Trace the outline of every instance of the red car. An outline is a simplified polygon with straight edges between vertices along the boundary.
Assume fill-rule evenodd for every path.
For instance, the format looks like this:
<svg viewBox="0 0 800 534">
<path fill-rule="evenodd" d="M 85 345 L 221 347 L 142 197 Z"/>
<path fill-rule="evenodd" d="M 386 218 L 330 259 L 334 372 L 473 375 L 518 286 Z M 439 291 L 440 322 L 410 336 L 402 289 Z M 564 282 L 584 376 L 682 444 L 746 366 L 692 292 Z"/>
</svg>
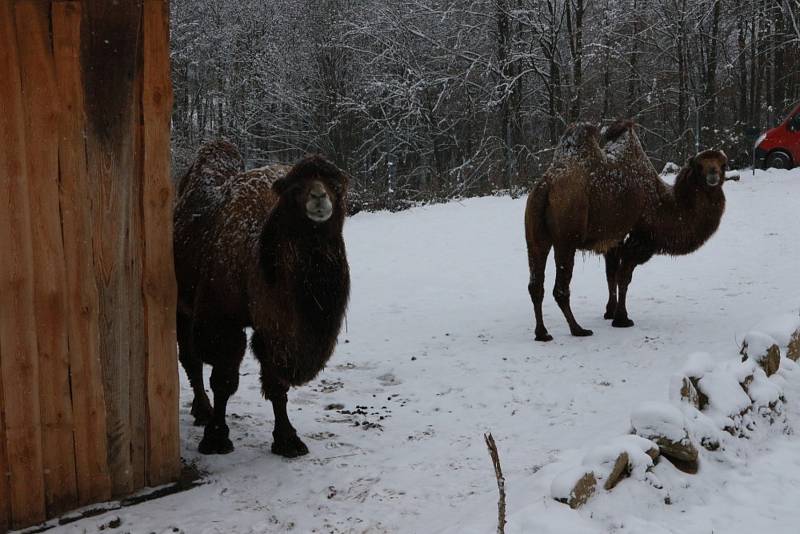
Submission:
<svg viewBox="0 0 800 534">
<path fill-rule="evenodd" d="M 756 140 L 754 150 L 754 164 L 759 168 L 764 169 L 768 168 L 789 169 L 800 164 L 800 105 L 798 105 L 780 125 L 767 131 Z"/>
</svg>

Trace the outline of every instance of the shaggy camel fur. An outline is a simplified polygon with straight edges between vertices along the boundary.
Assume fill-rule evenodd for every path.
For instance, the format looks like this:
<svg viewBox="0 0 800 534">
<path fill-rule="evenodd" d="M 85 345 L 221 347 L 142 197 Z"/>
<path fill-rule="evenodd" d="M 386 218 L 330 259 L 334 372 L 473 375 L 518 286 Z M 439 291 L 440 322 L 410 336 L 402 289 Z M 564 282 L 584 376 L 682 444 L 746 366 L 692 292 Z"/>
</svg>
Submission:
<svg viewBox="0 0 800 534">
<path fill-rule="evenodd" d="M 292 167 L 277 165 L 245 172 L 237 149 L 228 143 L 217 141 L 201 148 L 198 157 L 180 185 L 175 214 L 175 258 L 179 292 L 177 321 L 180 358 L 194 391 L 192 410 L 196 424 L 206 424 L 199 450 L 204 454 L 227 453 L 234 449 L 225 420 L 227 402 L 239 385 L 238 369 L 246 349 L 245 327 L 252 327 L 251 349 L 260 363 L 263 395 L 272 402 L 275 418 L 272 452 L 291 458 L 308 452 L 286 414 L 288 388 L 306 383 L 318 374 L 333 352 L 348 300 L 350 279 L 342 233 L 346 207 L 347 175 L 321 157 L 308 157 Z M 210 383 L 214 396 L 213 409 L 204 389 L 202 363 L 213 366 Z"/>
<path fill-rule="evenodd" d="M 609 295 L 605 316 L 616 327 L 634 326 L 627 313 L 626 295 L 635 267 L 648 261 L 654 254 L 683 255 L 694 252 L 716 232 L 725 207 L 724 184 L 727 158 L 722 151 L 706 150 L 689 159 L 672 186 L 662 181 L 646 155 L 630 121 L 617 121 L 603 132 L 604 148 L 600 146 L 600 132 L 592 124 L 580 123 L 568 127 L 556 149 L 551 167 L 534 185 L 527 199 L 525 222 L 530 274 L 529 291 L 534 307 L 536 321 L 535 340 L 548 341 L 552 339 L 544 325 L 542 314 L 545 266 L 551 248 L 555 249 L 556 279 L 553 294 L 568 323 L 571 333 L 576 336 L 587 336 L 593 333 L 581 327 L 575 319 L 570 306 L 570 283 L 577 249 L 605 255 Z"/>
</svg>

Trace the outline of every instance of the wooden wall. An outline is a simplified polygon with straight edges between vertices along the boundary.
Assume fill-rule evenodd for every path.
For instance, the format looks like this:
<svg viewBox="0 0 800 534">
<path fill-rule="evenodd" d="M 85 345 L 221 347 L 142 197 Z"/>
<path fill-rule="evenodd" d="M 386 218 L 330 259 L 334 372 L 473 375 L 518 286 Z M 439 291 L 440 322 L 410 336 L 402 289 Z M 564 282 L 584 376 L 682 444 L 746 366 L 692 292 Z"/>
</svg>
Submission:
<svg viewBox="0 0 800 534">
<path fill-rule="evenodd" d="M 172 256 L 172 188 L 169 176 L 170 115 L 172 102 L 169 66 L 168 0 L 0 0 L 0 255 L 0 532 L 32 524 L 76 507 L 130 493 L 147 485 L 160 485 L 176 479 L 180 471 L 175 313 L 176 290 Z"/>
</svg>

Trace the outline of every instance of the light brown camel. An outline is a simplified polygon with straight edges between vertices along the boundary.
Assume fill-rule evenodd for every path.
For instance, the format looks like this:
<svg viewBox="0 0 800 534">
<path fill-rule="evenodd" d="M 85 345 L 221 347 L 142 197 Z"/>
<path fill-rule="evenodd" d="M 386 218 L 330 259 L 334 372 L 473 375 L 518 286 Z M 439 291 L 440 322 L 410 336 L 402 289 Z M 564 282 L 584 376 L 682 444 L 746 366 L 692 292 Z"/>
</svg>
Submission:
<svg viewBox="0 0 800 534">
<path fill-rule="evenodd" d="M 552 339 L 544 325 L 542 315 L 545 266 L 551 248 L 555 250 L 556 278 L 553 294 L 569 325 L 571 333 L 576 336 L 589 336 L 592 332 L 581 327 L 575 319 L 570 306 L 570 283 L 577 249 L 605 255 L 609 295 L 605 316 L 616 327 L 633 327 L 626 308 L 627 292 L 635 267 L 648 261 L 654 254 L 683 255 L 694 252 L 716 232 L 725 208 L 725 197 L 721 187 L 725 181 L 727 158 L 722 151 L 706 150 L 689 159 L 671 187 L 660 178 L 642 148 L 631 121 L 618 121 L 604 130 L 602 137 L 606 145 L 601 149 L 599 131 L 593 124 L 579 123 L 569 126 L 555 151 L 553 162 L 548 170 L 534 185 L 527 199 L 525 222 L 530 274 L 529 289 L 536 317 L 535 340 L 548 341 Z"/>
</svg>

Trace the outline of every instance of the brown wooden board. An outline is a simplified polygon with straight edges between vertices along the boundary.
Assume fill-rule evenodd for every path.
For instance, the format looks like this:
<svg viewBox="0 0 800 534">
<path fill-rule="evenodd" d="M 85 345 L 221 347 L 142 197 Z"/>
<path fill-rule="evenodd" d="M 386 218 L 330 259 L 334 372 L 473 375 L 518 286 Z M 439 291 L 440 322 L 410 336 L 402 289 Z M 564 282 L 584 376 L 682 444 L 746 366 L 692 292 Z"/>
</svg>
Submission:
<svg viewBox="0 0 800 534">
<path fill-rule="evenodd" d="M 2 375 L 0 372 L 0 534 L 5 534 L 10 527 L 9 484 L 10 473 L 7 461 L 3 398 Z M 3 356 L 0 352 L 0 360 Z"/>
<path fill-rule="evenodd" d="M 147 445 L 147 428 L 146 353 L 147 349 L 146 342 L 143 293 L 142 289 L 143 277 L 143 259 L 144 249 L 142 193 L 143 152 L 142 81 L 143 58 L 140 53 L 137 63 L 136 80 L 134 100 L 134 131 L 135 163 L 131 208 L 129 216 L 131 227 L 128 241 L 131 272 L 129 278 L 136 281 L 137 289 L 131 293 L 130 314 L 131 345 L 130 350 L 130 385 L 131 461 L 133 473 L 133 485 L 135 489 L 143 488 L 147 483 L 146 471 Z"/>
<path fill-rule="evenodd" d="M 69 374 L 64 258 L 59 202 L 58 135 L 58 102 L 49 26 L 50 6 L 39 0 L 16 0 L 17 41 L 21 68 L 26 137 L 27 171 L 30 195 L 35 288 L 35 304 L 39 366 L 41 412 L 43 431 L 42 445 L 45 481 L 45 491 L 48 515 L 55 515 L 76 507 L 77 497 Z"/>
<path fill-rule="evenodd" d="M 45 519 L 45 503 L 41 443 L 42 437 L 40 416 L 38 364 L 34 300 L 33 259 L 24 135 L 24 119 L 13 4 L 6 1 L 0 3 L 0 98 L 4 111 L 0 116 L 0 197 L 4 205 L 0 212 L 0 303 L 0 350 L 3 356 L 0 365 L 2 375 L 7 455 L 10 468 L 10 501 L 14 526 L 30 524 Z"/>
<path fill-rule="evenodd" d="M 143 201 L 145 246 L 144 263 L 144 295 L 145 299 L 148 365 L 147 383 L 148 387 L 149 459 L 149 483 L 154 486 L 176 480 L 180 470 L 180 449 L 178 415 L 179 392 L 178 387 L 175 322 L 177 292 L 172 251 L 172 215 L 173 191 L 170 175 L 170 118 L 172 102 L 169 61 L 169 15 L 168 2 L 161 0 L 146 0 L 144 4 L 144 87 L 143 100 L 144 132 L 144 180 Z"/>
<path fill-rule="evenodd" d="M 128 244 L 133 183 L 140 178 L 134 175 L 134 79 L 140 43 L 138 39 L 141 21 L 141 5 L 137 2 L 110 3 L 105 0 L 84 0 L 85 13 L 81 47 L 87 122 L 86 135 L 88 172 L 90 177 L 93 218 L 92 234 L 95 273 L 100 301 L 100 351 L 106 400 L 108 460 L 113 496 L 127 495 L 133 491 L 133 474 L 131 462 L 130 357 L 131 344 L 130 319 L 131 295 L 133 291 L 141 291 L 141 284 L 131 279 L 129 249 Z"/>
<path fill-rule="evenodd" d="M 112 496 L 107 461 L 105 404 L 100 362 L 99 339 L 98 295 L 92 262 L 93 248 L 91 239 L 93 219 L 88 201 L 90 197 L 89 177 L 87 171 L 83 91 L 80 58 L 80 45 L 82 6 L 81 1 L 61 0 L 52 4 L 52 28 L 57 79 L 61 106 L 59 125 L 59 151 L 62 219 L 68 300 L 69 338 L 72 397 L 78 490 L 80 505 L 107 500 Z"/>
</svg>

